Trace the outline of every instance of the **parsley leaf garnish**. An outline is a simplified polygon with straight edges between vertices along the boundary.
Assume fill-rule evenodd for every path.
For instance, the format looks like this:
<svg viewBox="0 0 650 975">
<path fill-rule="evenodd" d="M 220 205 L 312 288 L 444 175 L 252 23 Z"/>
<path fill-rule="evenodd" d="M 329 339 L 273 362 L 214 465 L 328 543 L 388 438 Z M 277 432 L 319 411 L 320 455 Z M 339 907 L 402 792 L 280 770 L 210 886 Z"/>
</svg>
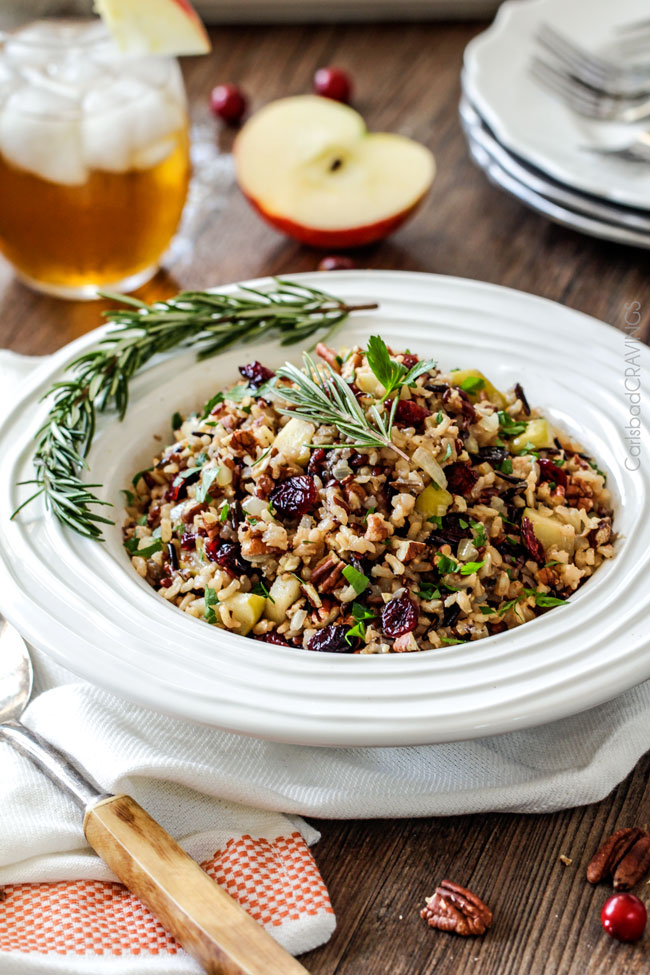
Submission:
<svg viewBox="0 0 650 975">
<path fill-rule="evenodd" d="M 215 407 L 224 400 L 224 394 L 220 391 L 207 401 L 202 411 L 201 419 L 207 418 Z"/>
<path fill-rule="evenodd" d="M 498 415 L 499 419 L 500 428 L 506 437 L 514 437 L 519 435 L 524 432 L 528 424 L 528 421 L 516 421 L 508 414 L 504 411 L 499 411 Z"/>
<path fill-rule="evenodd" d="M 482 378 L 474 376 L 469 376 L 460 384 L 460 388 L 466 393 L 471 394 L 481 391 L 485 386 L 485 380 Z"/>
<path fill-rule="evenodd" d="M 473 574 L 477 572 L 482 568 L 485 563 L 485 560 L 478 562 L 468 562 L 462 565 L 460 569 L 460 574 L 464 576 Z"/>
<path fill-rule="evenodd" d="M 390 357 L 386 344 L 380 336 L 371 336 L 368 342 L 366 353 L 368 365 L 385 390 L 380 402 L 385 401 L 393 392 L 397 391 L 404 385 L 411 386 L 420 375 L 435 368 L 436 363 L 432 360 L 423 360 L 418 362 L 410 369 Z"/>
<path fill-rule="evenodd" d="M 344 577 L 358 595 L 364 592 L 366 588 L 370 585 L 370 581 L 366 575 L 358 570 L 353 565 L 346 565 L 342 571 Z"/>
<path fill-rule="evenodd" d="M 220 471 L 220 467 L 213 467 L 203 472 L 200 483 L 197 486 L 195 490 L 195 500 L 202 503 L 208 500 L 210 488 L 218 476 Z"/>
<path fill-rule="evenodd" d="M 444 575 L 458 572 L 459 567 L 455 560 L 445 555 L 441 555 L 438 562 L 437 567 L 441 575 Z"/>
<path fill-rule="evenodd" d="M 217 623 L 217 616 L 213 607 L 218 604 L 218 597 L 216 592 L 213 588 L 206 586 L 204 593 L 205 608 L 204 619 L 208 622 L 213 624 Z"/>
</svg>

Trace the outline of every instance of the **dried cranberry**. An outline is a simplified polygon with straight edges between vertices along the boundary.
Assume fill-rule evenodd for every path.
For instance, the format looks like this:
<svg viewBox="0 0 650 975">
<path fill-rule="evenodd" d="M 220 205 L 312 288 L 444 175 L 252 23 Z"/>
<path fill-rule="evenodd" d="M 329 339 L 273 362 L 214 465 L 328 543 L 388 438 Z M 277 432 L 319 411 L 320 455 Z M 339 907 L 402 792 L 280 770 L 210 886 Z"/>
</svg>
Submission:
<svg viewBox="0 0 650 975">
<path fill-rule="evenodd" d="M 163 588 L 170 588 L 173 584 L 173 580 L 170 578 L 164 578 L 160 580 L 160 586 Z"/>
<path fill-rule="evenodd" d="M 467 520 L 460 514 L 451 512 L 444 516 L 442 527 L 434 529 L 429 537 L 428 541 L 439 547 L 445 544 L 449 544 L 454 549 L 461 540 L 471 537 L 472 533 Z M 459 523 L 463 521 L 465 528 Z"/>
<path fill-rule="evenodd" d="M 545 555 L 543 546 L 535 534 L 533 526 L 529 518 L 523 517 L 521 524 L 521 539 L 523 544 L 534 560 L 541 564 L 545 561 Z"/>
<path fill-rule="evenodd" d="M 242 557 L 239 543 L 227 542 L 221 543 L 218 536 L 205 544 L 205 553 L 210 560 L 216 562 L 230 574 L 235 577 L 246 574 L 250 571 L 251 567 Z"/>
<path fill-rule="evenodd" d="M 264 634 L 254 636 L 254 639 L 258 640 L 258 641 L 280 646 L 293 646 L 285 638 L 276 632 L 272 631 Z"/>
<path fill-rule="evenodd" d="M 451 387 L 446 389 L 443 395 L 443 403 L 447 408 L 454 392 L 457 393 L 461 400 L 461 412 L 464 418 L 469 422 L 475 422 L 477 418 L 476 413 L 472 405 L 466 392 L 459 387 Z"/>
<path fill-rule="evenodd" d="M 448 490 L 453 494 L 458 494 L 464 496 L 469 495 L 476 484 L 478 480 L 479 476 L 469 463 L 455 462 L 445 468 L 445 474 L 447 478 L 448 486 Z"/>
<path fill-rule="evenodd" d="M 249 384 L 253 389 L 257 389 L 264 383 L 274 377 L 275 372 L 263 366 L 259 361 L 254 361 L 246 365 L 239 367 L 239 371 L 242 376 L 248 380 Z"/>
<path fill-rule="evenodd" d="M 167 490 L 164 498 L 168 501 L 178 502 L 187 496 L 187 487 L 199 480 L 201 472 L 197 467 L 192 473 L 185 475 L 185 473 L 176 476 Z"/>
<path fill-rule="evenodd" d="M 550 460 L 546 459 L 539 459 L 538 463 L 540 468 L 540 479 L 543 481 L 550 481 L 565 488 L 568 483 L 567 473 Z"/>
<path fill-rule="evenodd" d="M 364 466 L 368 464 L 368 455 L 358 452 L 354 452 L 350 457 L 348 461 L 349 466 L 354 469 Z"/>
<path fill-rule="evenodd" d="M 324 466 L 327 457 L 327 453 L 323 448 L 319 448 L 312 452 L 308 465 L 307 470 L 310 475 L 320 474 Z"/>
<path fill-rule="evenodd" d="M 419 360 L 418 355 L 408 353 L 403 355 L 402 359 L 402 363 L 406 368 L 410 370 Z"/>
<path fill-rule="evenodd" d="M 402 596 L 394 598 L 383 607 L 381 614 L 381 626 L 383 634 L 390 638 L 395 638 L 410 632 L 416 628 L 419 618 L 419 612 L 417 606 L 406 592 Z"/>
<path fill-rule="evenodd" d="M 400 425 L 417 427 L 423 425 L 427 416 L 431 415 L 431 411 L 411 400 L 399 400 L 396 407 L 395 416 L 395 421 Z"/>
<path fill-rule="evenodd" d="M 187 532 L 182 535 L 181 540 L 181 548 L 186 550 L 194 548 L 196 544 L 196 534 Z"/>
<path fill-rule="evenodd" d="M 304 514 L 313 508 L 318 503 L 318 491 L 311 475 L 297 475 L 287 479 L 276 486 L 270 495 L 270 499 L 277 514 L 283 517 L 296 517 Z"/>
<path fill-rule="evenodd" d="M 330 624 L 317 632 L 312 636 L 307 645 L 309 650 L 322 652 L 345 653 L 351 653 L 354 649 L 353 645 L 347 642 L 346 637 L 349 627 L 342 625 Z"/>
</svg>

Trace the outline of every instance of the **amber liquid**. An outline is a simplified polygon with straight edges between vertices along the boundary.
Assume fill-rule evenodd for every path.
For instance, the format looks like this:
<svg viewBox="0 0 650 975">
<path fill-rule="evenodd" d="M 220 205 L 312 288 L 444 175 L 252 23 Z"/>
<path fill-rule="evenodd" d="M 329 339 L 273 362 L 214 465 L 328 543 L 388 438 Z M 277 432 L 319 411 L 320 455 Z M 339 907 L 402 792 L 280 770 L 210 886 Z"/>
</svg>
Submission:
<svg viewBox="0 0 650 975">
<path fill-rule="evenodd" d="M 115 285 L 157 264 L 177 228 L 186 197 L 189 178 L 189 139 L 186 129 L 176 134 L 176 147 L 162 161 L 148 169 L 135 169 L 122 173 L 94 170 L 83 185 L 68 186 L 51 182 L 10 165 L 0 156 L 0 250 L 17 270 L 33 282 L 64 288 Z"/>
</svg>

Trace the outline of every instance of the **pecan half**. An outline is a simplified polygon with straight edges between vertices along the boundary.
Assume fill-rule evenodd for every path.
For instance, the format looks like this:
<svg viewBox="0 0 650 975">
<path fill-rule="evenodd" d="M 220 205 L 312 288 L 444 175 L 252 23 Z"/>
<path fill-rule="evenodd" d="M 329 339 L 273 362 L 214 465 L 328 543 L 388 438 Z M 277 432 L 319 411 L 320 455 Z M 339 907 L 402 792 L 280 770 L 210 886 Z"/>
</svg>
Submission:
<svg viewBox="0 0 650 975">
<path fill-rule="evenodd" d="M 647 835 L 644 830 L 636 827 L 619 829 L 600 847 L 588 865 L 586 874 L 588 882 L 595 884 L 614 873 L 619 864 L 642 837 Z"/>
<path fill-rule="evenodd" d="M 313 585 L 318 587 L 321 592 L 330 592 L 339 584 L 345 564 L 337 556 L 332 553 L 314 569 L 311 575 L 311 581 Z"/>
<path fill-rule="evenodd" d="M 470 891 L 448 880 L 443 880 L 432 897 L 426 899 L 426 906 L 421 910 L 420 915 L 430 927 L 440 930 L 453 932 L 463 936 L 484 934 L 492 922 L 492 912 L 483 901 Z"/>
<path fill-rule="evenodd" d="M 644 834 L 635 843 L 619 863 L 614 873 L 613 880 L 613 886 L 615 891 L 628 891 L 638 883 L 646 874 L 650 866 L 650 835 Z"/>
</svg>

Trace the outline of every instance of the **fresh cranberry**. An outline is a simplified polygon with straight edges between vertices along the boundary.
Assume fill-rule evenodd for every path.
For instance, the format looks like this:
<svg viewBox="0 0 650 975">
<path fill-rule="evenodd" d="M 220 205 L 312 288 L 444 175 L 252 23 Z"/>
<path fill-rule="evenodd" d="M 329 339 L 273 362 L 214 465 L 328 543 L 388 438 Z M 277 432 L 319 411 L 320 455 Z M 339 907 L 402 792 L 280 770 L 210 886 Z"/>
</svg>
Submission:
<svg viewBox="0 0 650 975">
<path fill-rule="evenodd" d="M 210 560 L 215 562 L 223 568 L 235 578 L 250 571 L 251 567 L 242 557 L 239 543 L 225 542 L 221 543 L 218 537 L 208 541 L 205 545 L 205 553 Z"/>
<path fill-rule="evenodd" d="M 631 893 L 619 893 L 610 897 L 603 906 L 601 913 L 601 922 L 604 929 L 611 937 L 624 942 L 632 942 L 640 939 L 644 931 L 647 920 L 646 908 L 640 899 Z"/>
<path fill-rule="evenodd" d="M 448 485 L 448 490 L 453 494 L 465 496 L 469 495 L 476 484 L 479 477 L 478 473 L 473 469 L 470 463 L 456 462 L 445 467 L 445 474 L 447 478 Z"/>
<path fill-rule="evenodd" d="M 282 517 L 296 517 L 304 514 L 313 508 L 318 503 L 318 491 L 312 477 L 308 474 L 290 477 L 276 486 L 269 496 L 276 513 Z"/>
<path fill-rule="evenodd" d="M 411 400 L 398 400 L 395 415 L 395 421 L 400 425 L 415 427 L 422 426 L 427 416 L 431 415 L 431 411 Z"/>
<path fill-rule="evenodd" d="M 346 635 L 349 629 L 347 626 L 331 624 L 316 632 L 308 642 L 308 649 L 314 651 L 340 653 L 352 653 L 354 648 L 346 639 Z"/>
<path fill-rule="evenodd" d="M 540 459 L 538 462 L 540 470 L 540 479 L 543 481 L 550 481 L 563 487 L 567 487 L 568 479 L 566 472 L 559 467 L 549 459 Z"/>
<path fill-rule="evenodd" d="M 414 354 L 407 353 L 402 356 L 402 363 L 406 368 L 410 370 L 419 360 L 418 356 Z"/>
<path fill-rule="evenodd" d="M 352 270 L 356 268 L 355 261 L 351 258 L 344 255 L 330 255 L 321 259 L 317 269 L 321 271 Z"/>
<path fill-rule="evenodd" d="M 241 376 L 248 380 L 250 386 L 255 389 L 259 388 L 262 384 L 274 377 L 275 373 L 271 370 L 263 366 L 259 361 L 255 361 L 243 366 L 238 367 Z"/>
<path fill-rule="evenodd" d="M 394 598 L 383 607 L 381 614 L 381 626 L 383 634 L 390 638 L 395 638 L 410 632 L 416 628 L 419 618 L 419 612 L 417 606 L 406 592 L 401 597 Z"/>
<path fill-rule="evenodd" d="M 326 450 L 322 448 L 318 448 L 311 453 L 307 468 L 308 474 L 312 475 L 321 473 L 325 463 L 327 456 Z"/>
<path fill-rule="evenodd" d="M 542 544 L 535 534 L 533 525 L 529 518 L 523 517 L 521 524 L 521 539 L 523 544 L 534 560 L 541 564 L 545 561 L 545 557 L 544 548 Z"/>
<path fill-rule="evenodd" d="M 236 124 L 240 122 L 247 109 L 247 101 L 246 97 L 240 88 L 233 84 L 222 84 L 215 87 L 211 92 L 210 101 L 212 112 L 226 122 L 230 124 Z"/>
<path fill-rule="evenodd" d="M 313 88 L 316 94 L 338 101 L 346 103 L 350 101 L 352 93 L 352 83 L 349 75 L 341 69 L 336 67 L 324 67 L 318 69 L 315 73 L 313 79 Z"/>
</svg>

